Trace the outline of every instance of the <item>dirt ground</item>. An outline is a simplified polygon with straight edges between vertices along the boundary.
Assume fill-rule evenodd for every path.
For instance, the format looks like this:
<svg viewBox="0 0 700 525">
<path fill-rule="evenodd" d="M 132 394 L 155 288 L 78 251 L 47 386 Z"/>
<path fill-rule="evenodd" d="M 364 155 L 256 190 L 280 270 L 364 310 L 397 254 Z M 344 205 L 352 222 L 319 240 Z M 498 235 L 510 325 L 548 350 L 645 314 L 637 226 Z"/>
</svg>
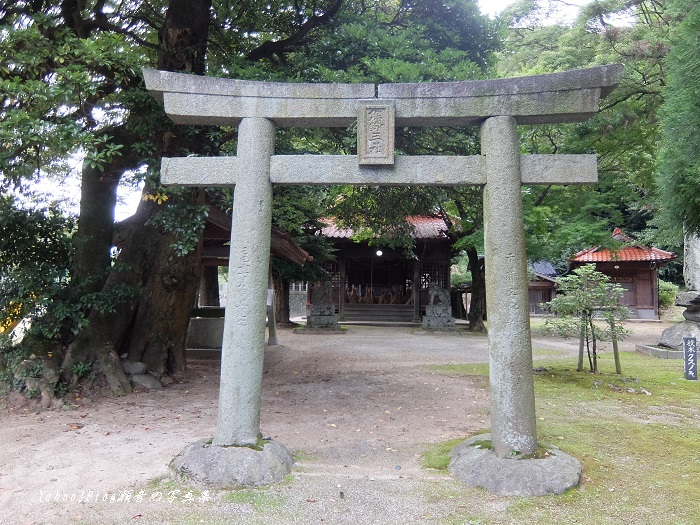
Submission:
<svg viewBox="0 0 700 525">
<path fill-rule="evenodd" d="M 450 516 L 455 504 L 431 495 L 436 487 L 458 490 L 457 482 L 442 473 L 421 468 L 418 460 L 429 444 L 464 437 L 489 427 L 489 391 L 485 379 L 457 377 L 432 372 L 427 365 L 488 361 L 485 336 L 466 333 L 433 333 L 403 328 L 353 327 L 343 334 L 311 335 L 280 330 L 279 345 L 266 350 L 263 391 L 262 432 L 286 445 L 294 453 L 297 462 L 289 481 L 261 492 L 261 506 L 221 493 L 194 490 L 170 477 L 167 464 L 188 443 L 212 435 L 216 424 L 219 364 L 215 359 L 190 361 L 187 380 L 157 391 L 143 392 L 121 398 L 79 399 L 70 410 L 39 410 L 34 406 L 0 409 L 0 524 L 130 523 L 422 523 Z M 667 323 L 627 323 L 634 335 L 621 344 L 621 350 L 632 350 L 636 342 L 655 343 Z M 561 350 L 562 356 L 576 355 L 576 342 L 533 336 L 533 348 Z"/>
</svg>

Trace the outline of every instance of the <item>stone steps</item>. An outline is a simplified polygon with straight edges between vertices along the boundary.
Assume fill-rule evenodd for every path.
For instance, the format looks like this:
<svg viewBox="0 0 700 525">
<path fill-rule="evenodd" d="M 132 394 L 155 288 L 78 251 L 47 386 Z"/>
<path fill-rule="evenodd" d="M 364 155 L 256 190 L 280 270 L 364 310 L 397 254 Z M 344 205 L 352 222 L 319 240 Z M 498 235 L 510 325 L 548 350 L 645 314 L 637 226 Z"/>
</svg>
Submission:
<svg viewBox="0 0 700 525">
<path fill-rule="evenodd" d="M 381 322 L 404 323 L 413 323 L 413 305 L 397 305 L 375 304 L 344 304 L 344 313 L 341 322 Z"/>
</svg>

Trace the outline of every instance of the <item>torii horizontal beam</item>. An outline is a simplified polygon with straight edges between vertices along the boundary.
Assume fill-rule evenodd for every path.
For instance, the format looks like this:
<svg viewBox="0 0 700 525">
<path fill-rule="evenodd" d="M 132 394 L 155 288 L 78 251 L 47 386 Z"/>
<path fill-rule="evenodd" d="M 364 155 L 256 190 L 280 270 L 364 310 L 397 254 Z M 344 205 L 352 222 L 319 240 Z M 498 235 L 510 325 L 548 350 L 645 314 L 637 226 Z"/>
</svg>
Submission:
<svg viewBox="0 0 700 525">
<path fill-rule="evenodd" d="M 470 81 L 412 84 L 326 84 L 261 82 L 199 76 L 147 69 L 143 71 L 147 88 L 164 102 L 165 110 L 173 121 L 179 124 L 238 125 L 244 117 L 260 117 L 270 119 L 278 127 L 346 127 L 357 119 L 359 102 L 363 100 L 393 100 L 396 105 L 396 124 L 400 126 L 461 126 L 478 125 L 489 116 L 513 116 L 518 125 L 585 121 L 598 111 L 599 100 L 607 95 L 618 83 L 623 66 L 616 64 L 528 77 Z"/>
<path fill-rule="evenodd" d="M 349 155 L 273 155 L 270 160 L 270 180 L 273 184 L 346 185 L 387 185 L 396 186 L 417 185 L 450 186 L 486 185 L 485 156 L 396 156 L 394 166 L 368 166 L 358 164 L 357 157 Z M 235 156 L 219 157 L 196 157 L 164 158 L 162 163 L 161 180 L 165 185 L 220 187 L 230 187 L 246 177 L 247 165 Z M 597 163 L 595 154 L 566 155 L 524 155 L 520 157 L 521 185 L 573 184 L 588 184 L 597 182 Z"/>
</svg>

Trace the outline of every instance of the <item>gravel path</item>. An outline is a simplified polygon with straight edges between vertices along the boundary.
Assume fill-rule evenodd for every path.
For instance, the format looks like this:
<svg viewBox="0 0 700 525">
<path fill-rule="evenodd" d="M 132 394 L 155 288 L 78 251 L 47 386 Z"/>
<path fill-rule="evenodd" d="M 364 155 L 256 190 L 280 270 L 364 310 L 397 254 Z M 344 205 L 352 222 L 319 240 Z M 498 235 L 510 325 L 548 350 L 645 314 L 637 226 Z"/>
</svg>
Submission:
<svg viewBox="0 0 700 525">
<path fill-rule="evenodd" d="M 190 363 L 187 382 L 122 398 L 82 399 L 73 411 L 38 411 L 27 406 L 0 412 L 0 524 L 145 523 L 331 523 L 346 524 L 464 522 L 475 497 L 498 513 L 508 502 L 465 487 L 441 473 L 420 468 L 419 458 L 430 444 L 460 438 L 488 428 L 488 384 L 483 378 L 454 377 L 433 372 L 427 365 L 488 362 L 486 337 L 465 333 L 431 333 L 403 328 L 353 327 L 343 334 L 311 335 L 279 330 L 280 345 L 266 349 L 262 419 L 262 432 L 286 445 L 298 460 L 288 482 L 263 489 L 228 492 L 201 492 L 170 478 L 167 463 L 188 443 L 214 433 L 218 390 L 218 362 L 202 360 Z M 623 344 L 623 349 L 632 349 L 635 341 L 654 342 L 666 323 L 634 323 L 635 336 Z M 532 347 L 575 356 L 576 343 L 535 336 Z"/>
</svg>

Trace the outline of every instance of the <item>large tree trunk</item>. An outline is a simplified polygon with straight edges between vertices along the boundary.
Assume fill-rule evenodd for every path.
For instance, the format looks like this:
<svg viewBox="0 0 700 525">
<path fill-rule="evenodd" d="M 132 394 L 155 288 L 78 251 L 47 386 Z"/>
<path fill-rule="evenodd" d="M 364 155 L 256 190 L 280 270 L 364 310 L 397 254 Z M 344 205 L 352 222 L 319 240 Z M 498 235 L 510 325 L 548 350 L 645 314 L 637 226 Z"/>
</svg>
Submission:
<svg viewBox="0 0 700 525">
<path fill-rule="evenodd" d="M 472 284 L 470 308 L 468 316 L 469 320 L 469 331 L 480 332 L 485 331 L 484 318 L 486 310 L 486 294 L 484 268 L 483 261 L 479 259 L 477 250 L 473 246 L 466 249 L 472 277 Z"/>
<path fill-rule="evenodd" d="M 274 278 L 274 282 L 276 306 L 276 316 L 277 324 L 284 326 L 288 326 L 291 325 L 290 315 L 289 292 L 289 280 L 281 276 Z"/>
<path fill-rule="evenodd" d="M 184 256 L 178 256 L 172 248 L 175 238 L 161 231 L 148 221 L 156 214 L 158 207 L 153 201 L 142 200 L 136 215 L 128 221 L 120 256 L 101 291 L 116 297 L 136 291 L 136 296 L 116 301 L 116 309 L 110 313 L 94 310 L 90 313 L 88 327 L 81 331 L 69 347 L 62 365 L 63 377 L 71 377 L 74 364 L 89 362 L 97 364 L 114 394 L 128 393 L 132 388 L 120 364 L 119 355 L 125 353 L 132 359 L 144 362 L 155 375 L 178 374 L 185 370 L 185 340 L 192 307 L 199 286 L 201 246 Z M 159 33 L 160 51 L 157 64 L 160 69 L 205 74 L 205 55 L 210 17 L 211 0 L 171 0 L 163 27 Z M 205 134 L 196 133 L 180 137 L 172 130 L 157 140 L 162 156 L 178 156 L 190 151 L 201 151 L 207 149 Z M 107 210 L 93 210 L 94 197 L 85 196 L 81 201 L 81 221 L 87 226 L 91 212 L 104 211 L 93 226 L 103 225 Z M 91 273 L 106 252 L 103 241 L 84 260 L 93 262 Z M 202 191 L 193 190 L 191 197 L 195 203 L 203 203 Z M 85 194 L 91 194 L 95 188 L 92 178 L 84 188 Z M 109 206 L 109 196 L 105 196 L 104 206 Z M 151 192 L 152 188 L 144 188 L 144 195 Z M 113 213 L 113 204 L 108 213 Z"/>
<path fill-rule="evenodd" d="M 78 228 L 73 240 L 74 248 L 74 255 L 72 271 L 73 281 L 80 284 L 81 290 L 87 293 L 99 291 L 102 287 L 107 277 L 111 261 L 110 252 L 112 244 L 114 225 L 114 212 L 117 200 L 117 187 L 121 173 L 112 171 L 107 174 L 96 167 L 91 166 L 87 161 L 83 163 L 81 182 L 81 192 L 80 215 L 78 223 Z"/>
<path fill-rule="evenodd" d="M 137 304 L 132 313 L 130 328 L 121 346 L 120 354 L 127 353 L 130 360 L 145 362 L 149 370 L 159 376 L 168 375 L 179 376 L 186 368 L 185 349 L 186 335 L 191 315 L 193 303 L 198 291 L 200 280 L 201 241 L 196 249 L 183 256 L 178 256 L 171 246 L 175 240 L 172 235 L 161 235 L 154 236 L 148 249 L 151 256 L 143 262 L 142 291 Z M 131 251 L 145 248 L 141 245 L 143 241 L 133 237 L 140 237 L 150 227 L 142 226 L 139 233 L 130 236 L 130 241 L 137 246 L 132 245 Z"/>
<path fill-rule="evenodd" d="M 159 33 L 160 52 L 158 62 L 158 69 L 170 71 L 185 71 L 204 76 L 206 69 L 205 58 L 208 40 L 208 31 L 211 18 L 211 0 L 170 0 L 169 6 L 164 24 Z"/>
<path fill-rule="evenodd" d="M 80 293 L 91 293 L 99 291 L 105 283 L 111 267 L 111 250 L 113 245 L 115 212 L 117 201 L 117 188 L 122 175 L 127 169 L 137 169 L 140 159 L 128 147 L 129 142 L 133 141 L 134 137 L 128 135 L 123 128 L 113 128 L 100 131 L 101 134 L 108 134 L 112 139 L 102 147 L 114 145 L 121 146 L 119 152 L 99 165 L 91 162 L 87 159 L 83 162 L 81 174 L 81 196 L 78 228 L 73 240 L 75 250 L 71 271 L 72 280 L 80 289 Z"/>
<path fill-rule="evenodd" d="M 171 235 L 165 235 L 147 221 L 157 212 L 157 205 L 143 200 L 135 216 L 130 219 L 123 246 L 117 262 L 102 291 L 115 297 L 124 292 L 136 292 L 136 297 L 117 302 L 113 312 L 92 311 L 90 315 L 88 327 L 80 332 L 69 348 L 62 367 L 64 376 L 70 376 L 73 366 L 80 362 L 118 363 L 117 356 L 126 353 L 130 359 L 144 362 L 156 376 L 177 375 L 185 371 L 185 340 L 193 301 L 199 285 L 199 272 L 200 248 L 179 257 L 171 246 L 175 240 Z M 122 394 L 130 391 L 128 380 L 119 367 L 107 369 L 102 370 L 114 394 Z"/>
</svg>

